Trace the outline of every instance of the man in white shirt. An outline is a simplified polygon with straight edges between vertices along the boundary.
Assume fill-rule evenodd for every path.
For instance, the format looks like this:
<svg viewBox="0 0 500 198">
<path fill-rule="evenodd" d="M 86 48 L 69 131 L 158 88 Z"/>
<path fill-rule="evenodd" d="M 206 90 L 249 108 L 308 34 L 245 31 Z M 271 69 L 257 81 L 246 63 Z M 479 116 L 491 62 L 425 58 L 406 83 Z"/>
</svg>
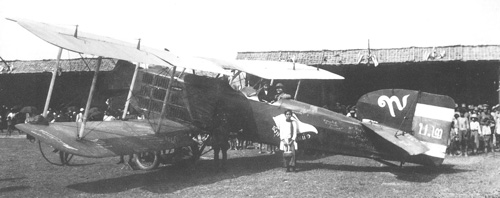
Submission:
<svg viewBox="0 0 500 198">
<path fill-rule="evenodd" d="M 284 113 L 286 119 L 278 122 L 276 127 L 274 127 L 275 133 L 279 133 L 280 140 L 280 150 L 283 150 L 284 164 L 286 168 L 286 172 L 290 172 L 290 169 L 293 169 L 294 173 L 296 170 L 296 162 L 295 151 L 298 149 L 296 140 L 298 127 L 297 126 L 297 121 L 292 117 L 293 113 L 291 110 L 286 110 Z"/>
<path fill-rule="evenodd" d="M 481 132 L 481 127 L 476 114 L 472 114 L 471 117 L 470 127 L 471 133 L 471 137 L 472 137 L 474 142 L 473 146 L 473 154 L 477 154 L 477 150 L 479 147 L 479 134 L 483 134 Z"/>
<path fill-rule="evenodd" d="M 83 122 L 84 108 L 80 108 L 80 112 L 76 115 L 76 122 Z"/>
<path fill-rule="evenodd" d="M 468 156 L 468 145 L 470 133 L 469 134 L 470 124 L 468 118 L 465 116 L 464 111 L 461 111 L 460 113 L 460 117 L 457 118 L 458 132 L 458 136 L 460 148 L 462 155 Z"/>
<path fill-rule="evenodd" d="M 10 136 L 15 128 L 14 125 L 16 124 L 15 121 L 16 123 L 15 116 L 18 114 L 11 111 L 7 116 L 6 118 L 8 127 L 7 129 L 9 136 Z"/>
</svg>

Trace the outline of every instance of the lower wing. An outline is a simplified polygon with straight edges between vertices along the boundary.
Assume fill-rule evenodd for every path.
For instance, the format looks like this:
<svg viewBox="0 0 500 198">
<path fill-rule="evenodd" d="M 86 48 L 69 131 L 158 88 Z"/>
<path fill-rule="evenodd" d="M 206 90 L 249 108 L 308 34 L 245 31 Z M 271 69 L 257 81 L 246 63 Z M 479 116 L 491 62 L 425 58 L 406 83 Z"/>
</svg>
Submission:
<svg viewBox="0 0 500 198">
<path fill-rule="evenodd" d="M 87 122 L 83 138 L 79 139 L 75 138 L 82 123 L 68 122 L 55 122 L 48 125 L 26 124 L 17 124 L 16 128 L 57 149 L 73 155 L 96 158 L 107 157 L 137 153 L 170 149 L 192 145 L 195 143 L 191 137 L 191 133 L 198 129 L 191 127 L 173 121 L 167 120 L 162 124 L 163 128 L 161 133 L 155 134 L 150 124 L 145 120 L 138 120 L 136 121 L 111 121 Z"/>
</svg>

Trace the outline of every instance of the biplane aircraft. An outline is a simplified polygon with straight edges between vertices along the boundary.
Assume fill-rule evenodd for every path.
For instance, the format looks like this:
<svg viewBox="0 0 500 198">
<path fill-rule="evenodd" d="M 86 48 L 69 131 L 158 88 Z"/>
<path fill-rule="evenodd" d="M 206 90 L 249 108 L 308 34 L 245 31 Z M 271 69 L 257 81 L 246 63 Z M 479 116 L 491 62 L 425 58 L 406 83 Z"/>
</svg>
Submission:
<svg viewBox="0 0 500 198">
<path fill-rule="evenodd" d="M 133 168 L 142 169 L 154 169 L 161 163 L 173 162 L 186 158 L 196 160 L 203 154 L 207 141 L 204 137 L 210 134 L 217 124 L 214 118 L 220 111 L 228 114 L 228 123 L 232 131 L 242 131 L 244 138 L 255 141 L 279 146 L 279 138 L 274 135 L 273 128 L 287 108 L 293 111 L 303 138 L 299 147 L 347 155 L 370 158 L 383 162 L 389 161 L 408 162 L 425 165 L 439 165 L 443 162 L 455 104 L 451 97 L 410 90 L 390 89 L 375 91 L 362 96 L 357 103 L 359 120 L 342 115 L 329 110 L 292 99 L 284 99 L 271 103 L 261 102 L 256 98 L 256 88 L 261 81 L 254 85 L 235 89 L 229 85 L 242 73 L 270 80 L 298 80 L 300 85 L 300 80 L 339 80 L 343 77 L 318 68 L 296 63 L 263 61 L 226 61 L 204 58 L 189 59 L 176 56 L 168 51 L 157 50 L 112 39 L 22 19 L 10 19 L 42 39 L 63 49 L 75 52 L 125 60 L 133 62 L 161 66 L 148 69 L 136 69 L 131 85 L 125 110 L 130 106 L 145 115 L 145 120 L 122 120 L 103 122 L 88 122 L 84 119 L 82 123 L 69 122 L 17 124 L 17 128 L 33 136 L 38 140 L 58 150 L 62 164 L 68 164 L 71 155 L 96 158 L 126 155 L 134 155 Z M 91 88 L 85 112 L 88 112 L 92 100 L 93 88 Z M 50 88 L 46 105 L 50 102 Z M 188 68 L 192 73 L 186 72 Z"/>
</svg>

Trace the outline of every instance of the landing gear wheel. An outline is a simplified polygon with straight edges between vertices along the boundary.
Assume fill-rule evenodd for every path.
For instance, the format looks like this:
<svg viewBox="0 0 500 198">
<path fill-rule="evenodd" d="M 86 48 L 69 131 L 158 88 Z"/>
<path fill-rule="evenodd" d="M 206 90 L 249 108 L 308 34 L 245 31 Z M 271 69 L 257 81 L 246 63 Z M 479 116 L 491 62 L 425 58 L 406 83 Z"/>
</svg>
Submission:
<svg viewBox="0 0 500 198">
<path fill-rule="evenodd" d="M 151 152 L 147 152 L 139 154 L 134 154 L 133 157 L 133 161 L 134 163 L 132 167 L 135 170 L 149 170 L 156 169 L 159 165 L 160 161 L 159 158 L 159 152 L 155 151 Z"/>
</svg>

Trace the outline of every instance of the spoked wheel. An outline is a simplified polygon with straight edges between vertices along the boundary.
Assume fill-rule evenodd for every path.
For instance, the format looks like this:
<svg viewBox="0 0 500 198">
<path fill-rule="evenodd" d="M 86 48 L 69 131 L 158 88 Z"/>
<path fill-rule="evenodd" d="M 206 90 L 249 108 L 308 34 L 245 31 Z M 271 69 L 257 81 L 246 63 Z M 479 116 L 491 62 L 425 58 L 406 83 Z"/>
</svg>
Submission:
<svg viewBox="0 0 500 198">
<path fill-rule="evenodd" d="M 51 164 L 60 166 L 69 165 L 70 160 L 74 157 L 72 156 L 74 155 L 66 153 L 54 148 L 51 146 L 40 141 L 38 141 L 39 147 L 39 149 L 44 159 Z"/>
<path fill-rule="evenodd" d="M 131 167 L 135 170 L 150 170 L 154 169 L 158 167 L 160 162 L 159 157 L 159 152 L 155 151 L 151 152 L 146 152 L 138 154 L 134 154 L 133 160 L 134 162 L 134 166 Z"/>
</svg>

